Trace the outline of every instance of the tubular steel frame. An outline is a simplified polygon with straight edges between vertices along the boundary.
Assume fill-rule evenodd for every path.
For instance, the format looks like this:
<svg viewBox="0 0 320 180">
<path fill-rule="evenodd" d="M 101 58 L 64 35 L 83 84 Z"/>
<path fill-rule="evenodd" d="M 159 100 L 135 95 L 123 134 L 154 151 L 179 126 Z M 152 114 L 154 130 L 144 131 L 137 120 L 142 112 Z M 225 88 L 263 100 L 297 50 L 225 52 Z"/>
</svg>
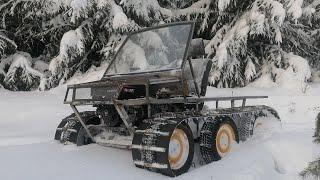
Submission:
<svg viewBox="0 0 320 180">
<path fill-rule="evenodd" d="M 146 97 L 138 99 L 120 100 L 113 99 L 113 101 L 103 101 L 81 100 L 75 100 L 75 94 L 73 94 L 72 98 L 73 98 L 72 102 L 65 102 L 65 104 L 70 104 L 70 105 L 77 117 L 80 122 L 91 139 L 95 142 L 95 141 L 91 133 L 85 124 L 79 112 L 75 106 L 82 105 L 107 104 L 112 105 L 112 103 L 115 107 L 130 134 L 133 135 L 133 131 L 132 126 L 129 122 L 129 117 L 127 113 L 124 108 L 124 106 L 130 106 L 147 105 L 148 109 L 148 118 L 152 117 L 151 116 L 151 104 L 173 104 L 177 103 L 190 104 L 196 104 L 196 111 L 199 111 L 198 106 L 200 103 L 208 101 L 216 101 L 216 108 L 218 108 L 219 101 L 231 101 L 231 108 L 235 108 L 235 100 L 242 100 L 242 107 L 245 107 L 247 98 L 248 99 L 268 98 L 268 96 L 249 96 L 227 97 L 181 97 L 165 99 L 158 99 L 149 97 L 148 91 L 146 91 Z M 146 90 L 149 90 L 149 85 L 146 83 Z M 73 92 L 76 93 L 75 89 L 74 87 Z M 69 87 L 67 91 L 69 91 Z"/>
</svg>

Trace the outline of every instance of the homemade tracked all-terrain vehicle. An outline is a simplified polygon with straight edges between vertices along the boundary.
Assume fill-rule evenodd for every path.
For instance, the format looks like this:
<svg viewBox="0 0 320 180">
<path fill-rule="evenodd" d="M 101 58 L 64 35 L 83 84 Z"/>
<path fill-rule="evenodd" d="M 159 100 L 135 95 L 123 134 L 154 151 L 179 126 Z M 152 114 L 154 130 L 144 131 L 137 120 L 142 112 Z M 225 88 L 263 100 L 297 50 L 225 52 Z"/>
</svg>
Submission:
<svg viewBox="0 0 320 180">
<path fill-rule="evenodd" d="M 74 143 L 78 145 L 93 143 L 114 147 L 131 149 L 134 164 L 138 167 L 158 172 L 170 176 L 176 176 L 187 172 L 193 162 L 195 143 L 200 148 L 198 157 L 206 164 L 220 159 L 230 152 L 233 142 L 246 141 L 253 133 L 257 118 L 271 115 L 279 119 L 276 111 L 266 106 L 246 106 L 246 100 L 254 98 L 268 98 L 264 96 L 218 97 L 204 97 L 206 93 L 209 73 L 213 62 L 205 58 L 204 43 L 202 39 L 192 39 L 194 22 L 180 22 L 141 30 L 126 37 L 106 71 L 101 80 L 93 82 L 68 86 L 64 102 L 70 105 L 75 113 L 62 120 L 56 131 L 55 139 L 63 143 Z M 84 105 L 96 107 L 95 111 L 78 112 L 77 106 L 86 106 Z M 215 108 L 204 110 L 204 101 L 216 101 Z M 220 108 L 220 101 L 230 101 L 230 108 Z M 240 108 L 235 106 L 236 100 L 241 102 Z"/>
</svg>

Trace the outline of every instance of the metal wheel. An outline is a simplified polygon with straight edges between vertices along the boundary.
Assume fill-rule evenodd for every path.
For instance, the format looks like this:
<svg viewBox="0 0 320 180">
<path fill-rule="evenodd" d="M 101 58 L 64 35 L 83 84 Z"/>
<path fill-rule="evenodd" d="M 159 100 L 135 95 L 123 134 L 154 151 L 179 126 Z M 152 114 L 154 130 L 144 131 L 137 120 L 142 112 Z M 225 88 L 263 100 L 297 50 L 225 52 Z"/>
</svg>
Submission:
<svg viewBox="0 0 320 180">
<path fill-rule="evenodd" d="M 172 169 L 176 170 L 181 168 L 186 162 L 188 158 L 189 154 L 189 141 L 187 136 L 185 132 L 181 129 L 177 128 L 178 129 L 175 129 L 170 139 L 169 146 L 168 157 L 171 168 Z"/>
<path fill-rule="evenodd" d="M 230 151 L 232 147 L 232 145 L 235 140 L 235 133 L 231 125 L 227 123 L 222 123 L 217 133 L 216 142 L 216 148 L 218 153 L 221 158 L 226 156 Z"/>
<path fill-rule="evenodd" d="M 186 124 L 181 123 L 174 129 L 171 135 L 170 139 L 168 143 L 167 157 L 168 161 L 167 161 L 170 167 L 170 173 L 163 173 L 172 176 L 177 176 L 182 174 L 188 171 L 192 163 L 194 154 L 194 141 L 193 137 L 192 132 L 188 125 Z"/>
<path fill-rule="evenodd" d="M 201 155 L 203 159 L 206 163 L 209 163 L 213 161 L 217 161 L 224 157 L 231 151 L 233 143 L 239 141 L 238 134 L 236 127 L 232 120 L 227 117 L 223 116 L 221 116 L 207 121 L 203 126 L 201 130 L 200 137 L 200 149 Z"/>
</svg>

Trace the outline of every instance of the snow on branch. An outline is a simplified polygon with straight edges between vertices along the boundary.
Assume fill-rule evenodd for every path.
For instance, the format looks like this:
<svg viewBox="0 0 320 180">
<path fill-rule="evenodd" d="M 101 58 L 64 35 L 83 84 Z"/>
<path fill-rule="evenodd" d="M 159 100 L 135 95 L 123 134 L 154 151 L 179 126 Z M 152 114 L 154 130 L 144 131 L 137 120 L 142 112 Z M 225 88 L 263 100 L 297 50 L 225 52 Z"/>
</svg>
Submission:
<svg viewBox="0 0 320 180">
<path fill-rule="evenodd" d="M 172 16 L 175 17 L 185 16 L 189 16 L 193 14 L 204 14 L 208 12 L 209 8 L 209 7 L 212 2 L 211 0 L 201 0 L 194 3 L 190 6 L 186 8 L 182 9 L 172 10 Z"/>
<path fill-rule="evenodd" d="M 238 18 L 233 26 L 223 35 L 223 39 L 219 46 L 214 50 L 211 51 L 216 51 L 216 58 L 218 62 L 218 67 L 221 69 L 225 64 L 228 60 L 232 60 L 231 56 L 236 58 L 240 55 L 246 55 L 247 41 L 249 35 L 253 36 L 258 35 L 273 34 L 272 29 L 273 27 L 274 31 L 274 38 L 276 42 L 281 43 L 282 39 L 280 28 L 284 21 L 285 17 L 285 10 L 282 5 L 278 2 L 273 0 L 256 0 L 253 4 L 251 9 Z M 213 39 L 221 38 L 222 35 L 221 32 L 217 32 L 215 37 Z M 271 16 L 266 12 L 263 10 L 268 10 Z"/>
<path fill-rule="evenodd" d="M 42 0 L 43 2 L 42 7 L 45 13 L 50 14 L 54 14 L 58 13 L 61 9 L 67 6 L 67 2 L 69 1 L 61 0 Z"/>
<path fill-rule="evenodd" d="M 115 0 L 111 0 L 110 3 L 111 8 L 111 12 L 110 14 L 112 18 L 109 20 L 112 21 L 112 29 L 116 32 L 120 32 L 120 33 L 132 31 L 136 29 L 136 25 L 135 22 L 128 18 L 126 14 L 124 12 L 121 6 L 120 6 L 113 1 Z"/>
<path fill-rule="evenodd" d="M 315 12 L 319 12 L 319 8 L 318 10 L 316 10 L 317 8 L 320 4 L 320 0 L 314 0 L 313 2 L 308 5 L 302 8 L 302 14 L 307 17 L 310 18 L 314 15 L 317 13 Z"/>
<path fill-rule="evenodd" d="M 84 37 L 82 32 L 79 28 L 75 30 L 71 30 L 65 33 L 62 38 L 60 44 L 60 56 L 67 57 L 68 55 L 68 50 L 71 48 L 75 49 L 79 54 L 83 53 L 84 49 L 84 41 L 83 43 Z"/>
<path fill-rule="evenodd" d="M 210 0 L 200 0 L 192 4 L 188 7 L 181 9 L 169 9 L 161 8 L 163 9 L 162 12 L 167 15 L 167 19 L 171 20 L 176 18 L 183 19 L 191 20 L 194 15 L 196 19 L 200 16 L 202 16 L 202 22 L 200 27 L 198 31 L 198 35 L 199 34 L 205 30 L 207 27 L 208 29 L 208 24 L 210 20 L 210 14 L 212 13 L 212 9 L 211 11 L 210 6 L 213 2 Z"/>
<path fill-rule="evenodd" d="M 106 10 L 110 12 L 109 16 L 104 20 L 104 26 L 108 29 L 112 29 L 109 31 L 112 32 L 120 33 L 132 31 L 136 29 L 136 25 L 135 22 L 128 18 L 124 11 L 122 10 L 124 9 L 113 0 L 107 0 L 109 1 L 101 0 L 97 0 L 97 5 L 98 9 L 105 11 L 107 11 Z"/>
<path fill-rule="evenodd" d="M 305 179 L 315 179 L 313 180 L 319 179 L 320 175 L 320 158 L 318 158 L 318 159 L 309 163 L 307 168 L 299 174 Z"/>
<path fill-rule="evenodd" d="M 90 0 L 71 0 L 70 4 L 65 4 L 65 6 L 69 6 L 71 7 L 70 11 L 71 15 L 71 22 L 74 23 L 75 23 L 77 19 L 81 17 L 86 18 L 88 18 L 88 13 L 89 13 L 88 9 L 92 8 L 94 2 Z"/>
<path fill-rule="evenodd" d="M 220 12 L 222 12 L 228 7 L 232 0 L 218 0 L 218 7 Z"/>
<path fill-rule="evenodd" d="M 162 15 L 161 12 L 162 9 L 159 4 L 157 0 L 122 0 L 120 3 L 124 8 L 127 11 L 133 13 L 133 14 L 147 22 L 153 21 L 156 20 L 161 20 Z"/>
<path fill-rule="evenodd" d="M 287 65 L 287 68 L 285 69 L 273 67 L 273 74 L 275 75 L 276 83 L 281 87 L 283 87 L 289 89 L 296 90 L 302 92 L 306 92 L 308 86 L 307 82 L 311 77 L 311 72 L 310 67 L 307 60 L 299 56 L 292 53 L 284 53 L 284 61 Z"/>
<path fill-rule="evenodd" d="M 244 54 L 246 49 L 247 40 L 249 31 L 250 31 L 250 27 L 247 21 L 248 13 L 246 13 L 239 19 L 238 20 L 234 26 L 225 34 L 223 40 L 219 46 L 217 47 L 215 59 L 218 61 L 217 65 L 220 70 L 228 61 L 234 59 L 230 57 L 235 57 L 239 55 L 240 53 Z"/>
<path fill-rule="evenodd" d="M 9 57 L 13 60 L 9 68 L 5 78 L 4 81 L 4 86 L 8 89 L 15 91 L 22 90 L 26 91 L 36 89 L 38 86 L 40 82 L 41 76 L 42 78 L 42 73 L 32 68 L 32 59 L 30 55 L 26 53 L 20 52 L 19 52 Z"/>
<path fill-rule="evenodd" d="M 293 42 L 295 38 L 304 36 L 304 34 L 296 25 L 294 31 L 289 33 L 298 33 L 297 36 L 289 38 L 288 29 L 286 23 L 292 20 L 296 21 L 303 15 L 302 10 L 303 0 L 297 0 L 278 1 L 274 0 L 255 0 L 246 10 L 233 17 L 233 20 L 224 24 L 220 24 L 217 30 L 218 25 L 214 23 L 212 29 L 216 29 L 215 34 L 206 47 L 206 51 L 213 60 L 216 66 L 212 71 L 213 80 L 212 84 L 216 84 L 219 80 L 221 85 L 222 84 L 230 83 L 235 81 L 242 86 L 241 82 L 247 81 L 249 82 L 256 78 L 259 71 L 260 73 L 259 62 L 263 62 L 265 57 L 264 52 L 258 48 L 266 48 L 276 46 L 278 50 L 282 51 L 282 46 L 287 47 L 291 45 L 287 42 Z M 266 59 L 278 66 L 284 59 L 276 55 L 275 56 L 271 55 Z M 256 38 L 263 46 L 254 43 Z M 301 40 L 297 39 L 296 40 L 305 44 L 303 37 Z M 282 45 L 284 36 L 286 39 L 285 45 Z M 226 0 L 226 4 L 219 6 L 222 7 L 230 2 Z M 309 78 L 309 74 L 305 74 L 305 78 Z M 289 67 L 294 67 L 291 63 Z M 301 80 L 303 84 L 306 80 Z M 300 58 L 292 58 L 296 60 Z M 304 45 L 303 47 L 309 47 Z"/>
<path fill-rule="evenodd" d="M 297 19 L 301 17 L 303 12 L 302 8 L 303 2 L 303 0 L 289 0 L 289 2 L 287 6 L 287 13 L 291 15 L 292 15 L 293 20 L 295 20 L 297 24 L 297 20 Z"/>
<path fill-rule="evenodd" d="M 15 47 L 13 48 L 17 48 L 17 47 L 16 43 L 12 40 L 3 35 L 0 34 L 0 39 L 4 41 L 5 41 L 13 46 Z"/>
<path fill-rule="evenodd" d="M 256 73 L 256 68 L 254 63 L 253 62 L 253 61 L 250 56 L 247 56 L 247 64 L 245 70 L 245 77 L 248 82 L 249 82 L 255 77 Z"/>
<path fill-rule="evenodd" d="M 6 49 L 9 47 L 13 47 L 14 51 L 17 47 L 17 46 L 15 42 L 4 35 L 0 33 L 0 57 L 4 54 L 5 54 Z"/>
<path fill-rule="evenodd" d="M 70 76 L 69 72 L 75 71 L 75 69 L 72 69 L 72 66 L 79 61 L 79 57 L 84 53 L 85 48 L 84 41 L 84 37 L 82 32 L 80 28 L 75 29 L 77 30 L 71 30 L 65 33 L 62 38 L 60 44 L 60 51 L 58 56 L 51 60 L 50 64 L 49 65 L 49 70 L 50 72 L 56 80 L 54 80 L 60 83 L 62 83 Z"/>
</svg>

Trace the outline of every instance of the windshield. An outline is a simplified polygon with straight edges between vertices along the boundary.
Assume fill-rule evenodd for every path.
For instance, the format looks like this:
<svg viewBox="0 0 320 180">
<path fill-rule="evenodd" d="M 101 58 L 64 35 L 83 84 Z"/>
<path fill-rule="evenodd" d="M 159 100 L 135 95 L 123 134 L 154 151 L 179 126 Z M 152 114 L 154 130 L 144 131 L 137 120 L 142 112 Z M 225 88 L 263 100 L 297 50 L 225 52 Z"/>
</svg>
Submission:
<svg viewBox="0 0 320 180">
<path fill-rule="evenodd" d="M 183 60 L 185 51 L 187 44 L 189 35 L 192 27 L 190 23 L 186 24 L 177 24 L 169 26 L 161 27 L 133 34 L 129 36 L 125 43 L 119 51 L 116 56 L 112 63 L 108 68 L 105 75 L 124 74 L 143 72 L 157 71 L 175 69 L 180 68 Z"/>
</svg>

